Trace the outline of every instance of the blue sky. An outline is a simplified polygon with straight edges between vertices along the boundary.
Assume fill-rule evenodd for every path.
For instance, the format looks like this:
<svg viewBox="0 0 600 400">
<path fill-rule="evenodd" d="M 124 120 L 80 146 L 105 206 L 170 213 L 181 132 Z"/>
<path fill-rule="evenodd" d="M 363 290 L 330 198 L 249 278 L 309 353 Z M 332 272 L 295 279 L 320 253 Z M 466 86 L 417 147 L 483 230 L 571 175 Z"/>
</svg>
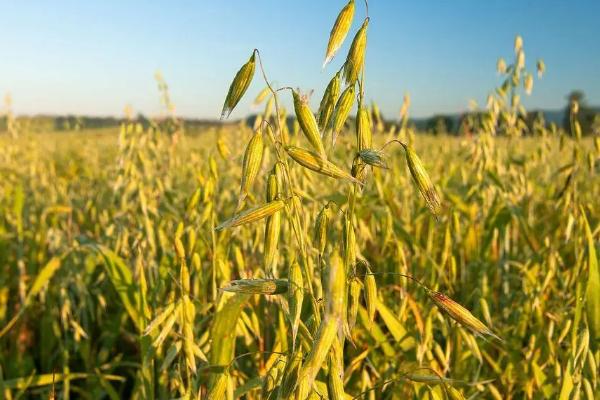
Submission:
<svg viewBox="0 0 600 400">
<path fill-rule="evenodd" d="M 327 83 L 344 59 L 351 37 L 325 71 L 321 67 L 330 28 L 345 0 L 321 0 L 285 1 L 280 0 L 106 1 L 18 1 L 0 0 L 0 94 L 11 92 L 16 113 L 67 113 L 101 115 L 121 115 L 125 104 L 150 115 L 160 111 L 159 99 L 153 75 L 160 68 L 168 83 L 179 114 L 190 117 L 218 118 L 230 81 L 255 47 L 260 49 L 270 79 L 280 85 L 316 91 L 311 100 L 315 109 Z M 523 35 L 528 66 L 534 70 L 536 58 L 543 57 L 547 66 L 547 75 L 535 85 L 533 95 L 525 100 L 526 106 L 557 109 L 564 105 L 566 93 L 575 88 L 584 90 L 590 103 L 600 104 L 600 1 L 516 0 L 477 0 L 427 1 L 371 0 L 366 69 L 366 97 L 377 102 L 387 118 L 397 116 L 404 92 L 410 92 L 412 99 L 411 115 L 418 116 L 465 111 L 471 98 L 483 104 L 487 93 L 499 82 L 494 67 L 499 56 L 511 57 L 515 33 Z M 231 117 L 243 117 L 252 111 L 249 103 L 262 86 L 258 73 L 245 98 Z M 364 17 L 364 5 L 358 1 L 352 36 Z"/>
</svg>

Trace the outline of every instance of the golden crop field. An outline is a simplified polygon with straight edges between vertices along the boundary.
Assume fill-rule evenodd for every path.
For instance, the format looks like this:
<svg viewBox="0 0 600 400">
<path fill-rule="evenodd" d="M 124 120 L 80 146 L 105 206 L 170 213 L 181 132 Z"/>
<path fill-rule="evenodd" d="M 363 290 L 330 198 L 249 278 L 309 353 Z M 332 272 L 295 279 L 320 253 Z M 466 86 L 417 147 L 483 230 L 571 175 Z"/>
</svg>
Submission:
<svg viewBox="0 0 600 400">
<path fill-rule="evenodd" d="M 533 90 L 534 73 L 525 69 L 522 38 L 515 39 L 514 60 L 498 62 L 504 82 L 490 97 L 487 106 L 464 121 L 468 135 L 436 136 L 417 131 L 409 117 L 410 98 L 406 97 L 399 122 L 384 121 L 375 105 L 365 101 L 363 70 L 369 18 L 356 14 L 351 0 L 335 20 L 325 58 L 329 61 L 346 38 L 352 44 L 341 70 L 334 72 L 316 115 L 298 89 L 272 87 L 258 50 L 251 50 L 224 97 L 223 117 L 234 109 L 252 82 L 266 87 L 255 102 L 263 108 L 256 119 L 191 130 L 175 114 L 145 124 L 127 119 L 118 129 L 36 133 L 11 125 L 13 134 L 0 138 L 0 398 L 167 399 L 588 399 L 600 398 L 600 271 L 598 260 L 600 229 L 600 138 L 581 130 L 576 102 L 570 109 L 570 131 L 540 123 L 529 129 L 519 97 Z M 352 18 L 365 19 L 358 32 L 349 32 Z M 286 110 L 280 104 L 283 96 L 293 100 L 293 109 Z M 169 110 L 167 86 L 160 88 Z"/>
</svg>

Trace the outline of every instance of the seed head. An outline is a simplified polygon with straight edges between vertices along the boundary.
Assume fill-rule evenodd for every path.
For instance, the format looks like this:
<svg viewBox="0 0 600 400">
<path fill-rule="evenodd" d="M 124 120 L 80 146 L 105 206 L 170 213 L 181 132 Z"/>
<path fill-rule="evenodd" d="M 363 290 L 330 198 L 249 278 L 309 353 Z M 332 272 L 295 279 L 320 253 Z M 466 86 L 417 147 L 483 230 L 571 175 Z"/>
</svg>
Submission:
<svg viewBox="0 0 600 400">
<path fill-rule="evenodd" d="M 382 131 L 384 128 L 384 122 L 379 108 L 377 104 L 373 100 L 371 108 L 372 120 L 375 126 L 377 131 Z"/>
<path fill-rule="evenodd" d="M 218 137 L 220 138 L 217 141 L 217 147 L 219 154 L 224 160 L 228 159 L 230 155 L 230 151 L 226 143 L 222 137 Z"/>
<path fill-rule="evenodd" d="M 344 218 L 343 233 L 344 259 L 346 267 L 349 271 L 356 263 L 356 239 L 354 229 L 352 222 L 349 217 Z"/>
<path fill-rule="evenodd" d="M 243 161 L 240 194 L 238 202 L 238 208 L 239 210 L 256 178 L 262 163 L 264 149 L 263 136 L 261 131 L 257 130 L 249 142 L 246 148 Z"/>
<path fill-rule="evenodd" d="M 264 249 L 264 265 L 266 271 L 272 271 L 275 262 L 279 240 L 281 227 L 281 211 L 277 211 L 272 215 L 268 217 L 265 226 Z M 275 201 L 278 193 L 278 185 L 275 170 L 268 176 L 267 189 L 267 202 Z"/>
<path fill-rule="evenodd" d="M 174 241 L 174 247 L 178 258 L 181 259 L 185 259 L 185 252 L 183 244 L 181 241 L 182 240 L 178 237 L 176 237 Z"/>
<path fill-rule="evenodd" d="M 532 91 L 534 82 L 533 77 L 533 75 L 529 74 L 527 74 L 524 81 L 524 88 L 527 95 L 530 95 Z"/>
<path fill-rule="evenodd" d="M 447 386 L 448 393 L 450 400 L 465 400 L 465 398 L 464 396 L 459 390 L 452 386 Z"/>
<path fill-rule="evenodd" d="M 284 208 L 285 204 L 284 200 L 274 200 L 276 201 L 269 202 L 260 206 L 255 207 L 240 213 L 234 216 L 228 220 L 222 223 L 215 228 L 218 231 L 228 228 L 254 222 L 274 214 Z"/>
<path fill-rule="evenodd" d="M 315 244 L 317 249 L 322 256 L 324 252 L 327 240 L 327 232 L 329 217 L 329 207 L 327 204 L 320 212 L 317 217 L 315 227 Z"/>
<path fill-rule="evenodd" d="M 267 202 L 273 201 L 276 199 L 278 192 L 279 188 L 278 187 L 278 180 L 275 171 L 272 171 L 269 175 L 267 179 L 267 193 L 266 198 Z"/>
<path fill-rule="evenodd" d="M 360 184 L 360 182 L 349 173 L 343 170 L 328 160 L 324 159 L 314 152 L 293 146 L 287 146 L 285 149 L 292 159 L 301 165 L 311 170 L 324 175 L 338 179 L 345 179 Z"/>
<path fill-rule="evenodd" d="M 324 158 L 326 155 L 317 123 L 315 117 L 307 103 L 306 99 L 301 97 L 297 91 L 293 90 L 293 101 L 295 113 L 299 124 L 306 137 L 313 148 Z"/>
<path fill-rule="evenodd" d="M 541 59 L 540 58 L 537 62 L 537 70 L 538 78 L 541 78 L 545 72 L 546 67 L 544 61 Z"/>
<path fill-rule="evenodd" d="M 289 286 L 288 297 L 290 320 L 292 327 L 292 336 L 293 346 L 295 346 L 297 332 L 300 321 L 301 312 L 304 295 L 303 277 L 299 263 L 294 261 L 290 264 L 288 276 Z"/>
<path fill-rule="evenodd" d="M 329 371 L 328 375 L 327 388 L 330 400 L 344 400 L 346 396 L 344 389 L 344 385 L 343 352 L 342 345 L 338 337 L 333 342 L 329 356 Z"/>
<path fill-rule="evenodd" d="M 186 364 L 194 374 L 196 371 L 196 366 L 194 350 L 194 340 L 193 325 L 195 314 L 195 307 L 192 301 L 186 296 L 184 299 L 184 304 L 181 310 L 183 317 L 184 322 L 183 327 L 184 346 L 184 351 L 186 359 Z"/>
<path fill-rule="evenodd" d="M 514 93 L 511 99 L 512 105 L 513 107 L 517 107 L 520 105 L 521 101 L 520 95 L 515 93 Z"/>
<path fill-rule="evenodd" d="M 271 92 L 268 86 L 267 86 L 260 91 L 254 100 L 253 104 L 256 106 L 263 102 L 266 98 Z"/>
<path fill-rule="evenodd" d="M 571 113 L 574 114 L 578 114 L 579 110 L 579 103 L 577 100 L 573 99 L 571 102 Z"/>
<path fill-rule="evenodd" d="M 355 10 L 355 4 L 354 0 L 350 0 L 340 12 L 331 31 L 323 66 L 324 67 L 330 62 L 337 52 L 345 39 L 351 26 Z"/>
<path fill-rule="evenodd" d="M 478 319 L 468 310 L 442 293 L 433 291 L 428 291 L 429 296 L 437 306 L 457 322 L 479 335 L 488 335 L 500 340 L 502 340 L 497 336 L 482 322 Z"/>
<path fill-rule="evenodd" d="M 514 47 L 515 54 L 518 54 L 523 48 L 523 40 L 521 36 L 519 35 L 515 36 Z"/>
<path fill-rule="evenodd" d="M 284 279 L 242 279 L 231 281 L 228 286 L 221 288 L 221 290 L 228 292 L 252 294 L 259 294 L 270 295 L 286 293 L 289 288 L 288 281 Z"/>
<path fill-rule="evenodd" d="M 439 196 L 429 176 L 417 154 L 409 147 L 403 144 L 406 154 L 407 163 L 412 177 L 432 213 L 437 216 L 441 210 L 441 206 Z"/>
<path fill-rule="evenodd" d="M 400 117 L 403 121 L 407 118 L 410 105 L 411 101 L 410 95 L 409 93 L 405 93 L 403 97 L 403 101 L 400 112 Z"/>
<path fill-rule="evenodd" d="M 505 62 L 504 58 L 499 58 L 497 62 L 497 71 L 499 74 L 503 74 L 506 73 L 507 69 L 506 60 Z"/>
<path fill-rule="evenodd" d="M 255 52 L 253 52 L 248 62 L 241 67 L 230 86 L 221 114 L 221 119 L 227 118 L 243 96 L 248 88 L 253 78 L 255 70 Z"/>
<path fill-rule="evenodd" d="M 356 124 L 357 144 L 359 151 L 366 149 L 370 149 L 372 146 L 372 136 L 371 123 L 369 113 L 367 108 L 362 106 L 362 105 L 359 101 L 359 106 L 357 112 Z"/>
<path fill-rule="evenodd" d="M 332 345 L 337 336 L 338 331 L 337 326 L 339 321 L 326 317 L 321 323 L 318 330 L 312 347 L 304 363 L 300 369 L 297 382 L 298 392 L 297 400 L 306 400 L 310 391 Z"/>
<path fill-rule="evenodd" d="M 525 66 L 525 54 L 523 50 L 522 50 L 518 52 L 517 57 L 517 69 L 523 69 Z"/>
<path fill-rule="evenodd" d="M 346 83 L 350 85 L 354 84 L 358 80 L 360 73 L 363 69 L 365 56 L 367 37 L 367 30 L 369 19 L 368 16 L 364 21 L 361 27 L 355 36 L 351 45 L 344 67 L 344 74 Z"/>
<path fill-rule="evenodd" d="M 355 85 L 350 85 L 344 90 L 337 101 L 332 119 L 332 125 L 333 131 L 336 135 L 341 131 L 347 119 L 352 107 L 354 102 L 355 92 Z"/>
<path fill-rule="evenodd" d="M 331 120 L 332 115 L 337 101 L 339 96 L 341 83 L 341 70 L 333 78 L 328 85 L 321 101 L 318 114 L 319 118 L 318 122 L 319 128 L 323 132 L 329 128 Z"/>
<path fill-rule="evenodd" d="M 377 290 L 375 277 L 368 268 L 364 278 L 365 300 L 369 321 L 373 323 L 376 311 L 378 298 L 377 297 Z"/>
<path fill-rule="evenodd" d="M 347 320 L 349 331 L 351 331 L 355 325 L 359 308 L 360 302 L 360 295 L 362 288 L 362 284 L 360 280 L 356 277 L 351 279 L 349 286 L 349 304 L 347 314 Z"/>
<path fill-rule="evenodd" d="M 337 252 L 334 252 L 329 261 L 328 280 L 328 284 L 326 296 L 326 315 L 335 318 L 341 318 L 344 310 L 344 300 L 346 293 L 346 276 L 344 264 L 341 258 Z"/>
</svg>

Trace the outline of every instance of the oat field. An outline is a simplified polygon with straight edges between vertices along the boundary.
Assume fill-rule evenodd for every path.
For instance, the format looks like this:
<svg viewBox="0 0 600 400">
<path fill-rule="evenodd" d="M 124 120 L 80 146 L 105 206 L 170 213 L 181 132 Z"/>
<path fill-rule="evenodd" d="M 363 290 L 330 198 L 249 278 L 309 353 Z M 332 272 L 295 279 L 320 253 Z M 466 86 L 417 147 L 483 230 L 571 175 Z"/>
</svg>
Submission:
<svg viewBox="0 0 600 400">
<path fill-rule="evenodd" d="M 528 127 L 520 97 L 529 94 L 538 78 L 526 68 L 523 39 L 516 37 L 513 60 L 500 60 L 497 71 L 505 78 L 489 97 L 487 105 L 464 120 L 469 134 L 437 137 L 417 131 L 410 122 L 410 98 L 404 98 L 399 121 L 384 120 L 365 92 L 364 63 L 370 20 L 350 0 L 335 19 L 325 56 L 330 81 L 317 112 L 310 108 L 302 91 L 287 86 L 273 87 L 258 50 L 250 49 L 224 98 L 223 125 L 190 131 L 174 113 L 146 124 L 125 119 L 119 129 L 33 133 L 12 125 L 12 134 L 0 135 L 0 398 L 145 399 L 588 399 L 599 398 L 600 330 L 600 139 L 580 129 L 577 103 L 571 105 L 569 130 L 541 123 Z M 255 101 L 262 109 L 256 119 L 224 122 L 251 85 L 265 88 Z M 345 39 L 351 43 L 348 55 L 335 54 Z M 167 86 L 159 86 L 167 110 L 171 110 Z M 353 19 L 365 20 L 356 32 L 349 31 Z M 281 104 L 284 96 L 294 105 L 287 111 Z M 536 73 L 541 76 L 546 66 L 539 60 Z"/>
</svg>

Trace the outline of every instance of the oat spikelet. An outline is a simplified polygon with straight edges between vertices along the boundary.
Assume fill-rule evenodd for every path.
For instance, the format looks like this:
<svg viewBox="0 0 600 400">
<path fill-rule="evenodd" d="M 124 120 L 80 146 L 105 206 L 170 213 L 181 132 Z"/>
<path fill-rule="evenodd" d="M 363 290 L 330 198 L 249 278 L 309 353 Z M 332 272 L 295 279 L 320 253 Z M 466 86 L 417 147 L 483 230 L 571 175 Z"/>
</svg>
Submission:
<svg viewBox="0 0 600 400">
<path fill-rule="evenodd" d="M 281 211 L 277 211 L 272 215 L 267 218 L 265 226 L 264 251 L 264 263 L 265 271 L 272 271 L 275 261 L 280 234 L 281 224 Z M 267 202 L 276 200 L 278 189 L 278 184 L 275 169 L 269 176 L 267 184 Z"/>
<path fill-rule="evenodd" d="M 519 35 L 515 36 L 514 47 L 515 54 L 517 54 L 522 51 L 523 47 L 523 40 L 521 36 Z"/>
<path fill-rule="evenodd" d="M 538 78 L 542 78 L 543 74 L 545 73 L 546 67 L 544 61 L 541 59 L 540 58 L 537 62 L 537 72 Z"/>
<path fill-rule="evenodd" d="M 359 308 L 360 304 L 360 296 L 362 288 L 362 284 L 360 280 L 356 277 L 351 279 L 349 286 L 349 303 L 347 312 L 347 316 L 348 332 L 351 332 L 354 327 L 356 323 Z"/>
<path fill-rule="evenodd" d="M 441 205 L 438 193 L 422 163 L 418 156 L 411 147 L 404 144 L 402 144 L 405 150 L 407 163 L 412 177 L 432 213 L 437 216 L 441 210 Z"/>
<path fill-rule="evenodd" d="M 300 321 L 301 312 L 304 295 L 303 278 L 301 268 L 298 262 L 294 261 L 289 268 L 289 274 L 288 278 L 289 282 L 288 300 L 289 306 L 290 321 L 292 326 L 292 348 L 295 349 L 296 340 L 298 328 Z"/>
<path fill-rule="evenodd" d="M 329 128 L 333 112 L 340 93 L 341 85 L 341 70 L 332 79 L 328 85 L 321 101 L 318 113 L 319 118 L 318 121 L 319 128 L 323 133 Z"/>
<path fill-rule="evenodd" d="M 316 218 L 315 231 L 315 246 L 321 256 L 324 252 L 327 241 L 327 232 L 329 217 L 329 205 L 325 205 Z"/>
<path fill-rule="evenodd" d="M 243 96 L 248 88 L 253 78 L 255 70 L 255 52 L 253 52 L 248 62 L 241 67 L 230 86 L 228 93 L 225 100 L 220 119 L 227 118 Z"/>
<path fill-rule="evenodd" d="M 483 336 L 484 335 L 489 335 L 501 341 L 503 340 L 493 333 L 483 322 L 478 319 L 467 309 L 445 295 L 439 292 L 428 290 L 427 292 L 429 296 L 437 306 L 453 319 L 476 334 Z"/>
<path fill-rule="evenodd" d="M 263 102 L 267 97 L 267 96 L 271 94 L 270 88 L 267 86 L 260 91 L 256 97 L 253 102 L 253 105 L 256 106 Z"/>
<path fill-rule="evenodd" d="M 353 268 L 356 263 L 356 238 L 353 225 L 351 219 L 346 216 L 343 222 L 343 241 L 344 261 L 347 269 L 350 270 Z"/>
<path fill-rule="evenodd" d="M 285 204 L 284 200 L 276 200 L 250 209 L 240 213 L 218 225 L 215 229 L 218 231 L 228 228 L 250 223 L 270 216 L 284 208 Z"/>
<path fill-rule="evenodd" d="M 570 110 L 572 114 L 578 114 L 579 110 L 579 102 L 575 99 L 574 98 L 571 102 L 570 106 Z"/>
<path fill-rule="evenodd" d="M 377 293 L 376 280 L 369 268 L 364 278 L 365 298 L 365 303 L 367 307 L 368 319 L 371 324 L 374 320 L 377 307 L 377 300 L 378 302 Z"/>
<path fill-rule="evenodd" d="M 242 170 L 242 174 L 240 192 L 237 209 L 239 210 L 243 202 L 247 196 L 253 184 L 260 169 L 262 163 L 264 148 L 263 136 L 261 131 L 257 130 L 247 145 L 244 155 Z"/>
<path fill-rule="evenodd" d="M 301 165 L 315 172 L 337 179 L 345 179 L 356 183 L 363 184 L 355 178 L 349 173 L 327 160 L 322 158 L 317 154 L 311 151 L 293 146 L 287 146 L 285 149 L 292 159 Z"/>
<path fill-rule="evenodd" d="M 225 396 L 229 382 L 229 372 L 224 372 L 217 375 L 214 379 L 214 383 L 210 387 L 206 397 L 207 400 L 222 400 Z"/>
<path fill-rule="evenodd" d="M 185 252 L 183 244 L 180 238 L 181 237 L 176 236 L 174 242 L 174 246 L 175 252 L 179 260 L 185 259 Z M 183 276 L 181 278 L 182 282 L 186 280 Z M 188 287 L 189 285 L 189 276 L 187 277 L 188 283 Z"/>
<path fill-rule="evenodd" d="M 409 108 L 411 103 L 411 98 L 409 93 L 405 93 L 403 97 L 403 102 L 400 111 L 400 117 L 403 122 L 407 120 Z"/>
<path fill-rule="evenodd" d="M 330 264 L 327 289 L 325 294 L 326 298 L 325 316 L 319 327 L 313 346 L 305 361 L 299 373 L 299 387 L 298 400 L 305 400 L 310 392 L 316 377 L 324 362 L 334 341 L 338 336 L 344 309 L 345 286 L 346 282 L 345 268 L 338 254 L 333 254 Z"/>
<path fill-rule="evenodd" d="M 195 312 L 195 305 L 186 294 L 183 298 L 183 307 L 181 307 L 181 311 L 184 323 L 183 322 L 184 351 L 186 358 L 186 363 L 192 372 L 196 373 L 196 366 L 194 350 L 194 335 L 193 331 Z"/>
<path fill-rule="evenodd" d="M 365 54 L 367 38 L 367 30 L 369 19 L 367 16 L 359 30 L 356 34 L 351 45 L 344 67 L 344 75 L 346 83 L 352 85 L 357 81 L 364 65 Z"/>
<path fill-rule="evenodd" d="M 355 0 L 350 0 L 338 15 L 330 33 L 330 36 L 323 65 L 323 68 L 331 61 L 341 46 L 347 35 L 352 24 L 355 8 Z"/>
<path fill-rule="evenodd" d="M 344 383 L 343 379 L 344 375 L 343 362 L 343 352 L 342 345 L 338 337 L 333 342 L 329 356 L 329 369 L 327 387 L 330 400 L 344 400 L 346 395 L 344 389 Z"/>
<path fill-rule="evenodd" d="M 498 73 L 501 74 L 502 74 L 506 73 L 507 69 L 506 61 L 502 57 L 498 59 L 496 68 Z"/>
<path fill-rule="evenodd" d="M 300 127 L 311 145 L 322 157 L 326 157 L 325 149 L 322 142 L 317 122 L 305 98 L 301 97 L 297 91 L 293 90 L 292 92 L 293 96 L 293 101 L 295 113 Z"/>
<path fill-rule="evenodd" d="M 228 286 L 221 288 L 222 291 L 237 293 L 270 295 L 286 293 L 289 289 L 288 280 L 282 279 L 242 279 L 229 282 Z"/>
<path fill-rule="evenodd" d="M 328 291 L 326 294 L 326 307 L 325 311 L 327 316 L 333 317 L 341 319 L 344 311 L 344 306 L 345 302 L 344 299 L 346 295 L 346 270 L 342 259 L 339 254 L 336 252 L 331 256 L 328 274 Z"/>
<path fill-rule="evenodd" d="M 350 85 L 343 91 L 338 100 L 336 104 L 332 118 L 332 128 L 334 135 L 337 135 L 342 129 L 347 119 L 352 107 L 354 103 L 355 91 L 355 85 Z"/>
<path fill-rule="evenodd" d="M 280 189 L 280 179 L 278 176 L 278 169 L 276 166 L 279 164 L 275 164 L 277 165 L 272 169 L 267 181 L 267 188 L 266 201 L 268 202 L 276 200 L 278 194 Z"/>
<path fill-rule="evenodd" d="M 359 102 L 359 106 L 357 111 L 356 124 L 357 144 L 359 151 L 372 148 L 372 136 L 371 123 L 368 109 L 362 106 L 362 103 Z"/>
<path fill-rule="evenodd" d="M 384 121 L 382 116 L 378 105 L 373 100 L 372 104 L 372 108 L 371 106 L 373 121 L 373 125 L 375 125 L 377 131 L 380 132 L 384 130 L 385 126 Z"/>
<path fill-rule="evenodd" d="M 299 372 L 298 382 L 299 388 L 297 400 L 304 400 L 306 399 L 318 373 L 322 366 L 334 340 L 337 338 L 337 321 L 327 317 L 321 322 L 313 346 Z"/>
<path fill-rule="evenodd" d="M 181 319 L 182 335 L 184 339 L 183 346 L 187 365 L 194 374 L 196 371 L 196 366 L 194 350 L 194 337 L 193 330 L 195 314 L 195 306 L 189 297 L 190 289 L 190 276 L 185 257 L 185 252 L 182 241 L 177 236 L 174 241 L 175 251 L 180 263 L 180 283 L 182 299 L 179 311 Z"/>
<path fill-rule="evenodd" d="M 525 54 L 523 50 L 521 50 L 517 55 L 517 60 L 516 65 L 517 63 L 517 69 L 523 69 L 525 66 Z"/>
<path fill-rule="evenodd" d="M 446 386 L 448 391 L 448 393 L 450 400 L 465 400 L 465 398 L 461 392 L 452 386 Z"/>
<path fill-rule="evenodd" d="M 524 88 L 527 95 L 530 95 L 532 92 L 534 82 L 533 77 L 533 75 L 529 74 L 528 73 L 525 77 L 523 85 L 524 85 Z"/>
<path fill-rule="evenodd" d="M 217 147 L 219 154 L 224 160 L 228 160 L 231 154 L 231 153 L 225 141 L 221 136 L 217 141 Z"/>
</svg>

